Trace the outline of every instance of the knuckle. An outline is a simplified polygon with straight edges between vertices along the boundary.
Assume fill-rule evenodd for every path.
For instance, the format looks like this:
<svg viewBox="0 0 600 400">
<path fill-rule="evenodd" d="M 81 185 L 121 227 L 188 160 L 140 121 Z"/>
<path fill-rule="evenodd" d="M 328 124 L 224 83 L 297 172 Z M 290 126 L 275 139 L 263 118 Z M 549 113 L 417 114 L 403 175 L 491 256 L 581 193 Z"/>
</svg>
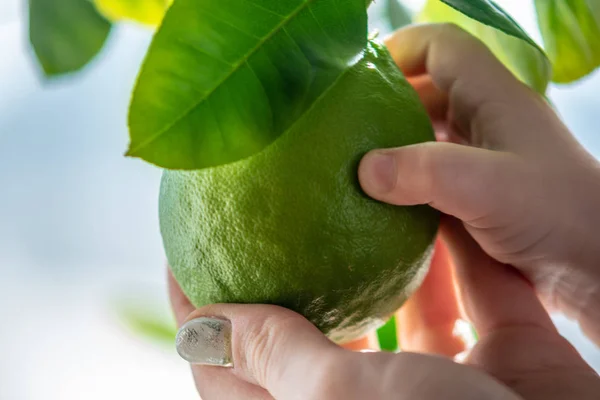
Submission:
<svg viewBox="0 0 600 400">
<path fill-rule="evenodd" d="M 244 352 L 240 357 L 242 360 L 242 367 L 262 386 L 266 386 L 269 379 L 278 379 L 281 368 L 274 367 L 277 363 L 277 359 L 284 350 L 286 344 L 287 338 L 286 332 L 298 323 L 298 317 L 294 315 L 290 315 L 286 313 L 278 313 L 274 315 L 270 315 L 259 321 L 254 321 L 251 327 L 244 334 L 242 347 Z"/>
<path fill-rule="evenodd" d="M 419 185 L 419 192 L 425 194 L 433 194 L 433 192 L 437 187 L 436 183 L 438 172 L 438 164 L 437 159 L 435 156 L 435 151 L 429 151 L 433 149 L 433 145 L 428 143 L 423 146 L 422 150 L 417 153 L 416 161 L 414 166 L 417 170 L 414 175 L 419 177 L 416 183 Z"/>
<path fill-rule="evenodd" d="M 479 42 L 479 40 L 468 31 L 455 23 L 451 22 L 445 22 L 440 24 L 439 33 L 439 37 L 450 40 L 466 40 L 474 42 Z"/>
<path fill-rule="evenodd" d="M 431 142 L 433 143 L 424 143 L 411 147 L 401 149 L 397 152 L 396 157 L 398 168 L 398 173 L 396 186 L 394 189 L 394 195 L 402 199 L 402 201 L 408 204 L 421 204 L 429 202 L 432 189 L 435 188 L 436 161 L 432 154 L 434 147 L 440 144 Z"/>
<path fill-rule="evenodd" d="M 467 34 L 467 31 L 466 31 L 461 27 L 455 23 L 451 22 L 444 22 L 439 24 L 439 29 L 441 34 L 452 35 L 462 35 Z"/>
<path fill-rule="evenodd" d="M 459 42 L 461 51 L 465 54 L 477 54 L 483 51 L 487 53 L 489 48 L 478 38 L 457 24 L 450 22 L 445 23 L 441 23 L 438 34 L 438 38 L 440 42 L 444 43 L 443 47 L 448 50 L 456 49 L 456 46 L 447 46 L 446 44 L 455 43 Z"/>
</svg>

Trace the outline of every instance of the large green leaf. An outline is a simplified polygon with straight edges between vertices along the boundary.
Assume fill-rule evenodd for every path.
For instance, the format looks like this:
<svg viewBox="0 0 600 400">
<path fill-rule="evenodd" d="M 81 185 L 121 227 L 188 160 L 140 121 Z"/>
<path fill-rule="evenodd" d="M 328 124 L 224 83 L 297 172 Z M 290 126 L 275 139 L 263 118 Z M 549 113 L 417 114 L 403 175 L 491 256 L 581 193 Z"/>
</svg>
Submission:
<svg viewBox="0 0 600 400">
<path fill-rule="evenodd" d="M 178 169 L 196 169 L 232 162 L 249 156 L 261 150 L 290 128 L 344 73 L 366 46 L 367 22 L 365 0 L 220 0 L 177 0 L 168 11 L 154 39 L 140 74 L 131 105 L 129 120 L 131 143 L 127 155 L 139 157 L 165 168 Z"/>
<path fill-rule="evenodd" d="M 46 75 L 51 76 L 73 72 L 79 70 L 92 60 L 102 48 L 111 28 L 110 23 L 98 13 L 93 4 L 88 0 L 29 0 L 29 31 L 30 39 L 38 59 Z"/>
<path fill-rule="evenodd" d="M 508 68 L 521 80 L 539 92 L 545 93 L 551 74 L 551 68 L 549 60 L 543 51 L 509 15 L 493 2 L 488 0 L 428 0 L 425 7 L 417 19 L 423 22 L 451 22 L 456 24 L 481 39 Z"/>
<path fill-rule="evenodd" d="M 568 83 L 577 80 L 595 70 L 600 64 L 600 0 L 536 0 L 535 3 L 540 27 L 548 54 L 553 64 L 553 81 L 560 83 Z"/>
<path fill-rule="evenodd" d="M 113 21 L 128 20 L 132 20 L 146 25 L 155 26 L 160 24 L 166 11 L 171 4 L 173 0 L 93 0 L 99 11 L 109 19 Z"/>
</svg>

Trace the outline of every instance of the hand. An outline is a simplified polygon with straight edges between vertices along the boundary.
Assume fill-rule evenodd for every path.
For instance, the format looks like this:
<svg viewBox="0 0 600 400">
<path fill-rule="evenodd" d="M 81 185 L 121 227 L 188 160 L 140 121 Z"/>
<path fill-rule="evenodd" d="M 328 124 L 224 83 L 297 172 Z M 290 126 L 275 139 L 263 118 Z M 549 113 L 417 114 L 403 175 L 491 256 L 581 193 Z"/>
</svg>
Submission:
<svg viewBox="0 0 600 400">
<path fill-rule="evenodd" d="M 413 353 L 358 353 L 341 348 L 330 341 L 300 315 L 279 307 L 263 305 L 214 305 L 195 310 L 183 294 L 173 277 L 169 275 L 171 299 L 178 323 L 183 326 L 178 335 L 178 351 L 190 362 L 197 387 L 203 400 L 301 400 L 368 399 L 427 400 L 450 399 L 533 400 L 596 399 L 600 389 L 600 379 L 564 338 L 559 335 L 531 287 L 514 269 L 504 266 L 487 256 L 460 226 L 447 223 L 443 232 L 455 257 L 454 272 L 465 312 L 479 333 L 480 339 L 463 365 L 453 362 L 450 358 L 416 353 L 417 352 L 453 355 L 465 348 L 447 327 L 458 318 L 458 309 L 451 278 L 448 254 L 444 246 L 438 244 L 430 272 L 423 285 L 399 313 L 402 348 Z M 215 366 L 230 366 L 234 368 L 220 368 Z"/>
<path fill-rule="evenodd" d="M 600 219 L 600 170 L 598 162 L 580 146 L 543 98 L 516 80 L 481 42 L 453 25 L 426 25 L 400 30 L 387 40 L 387 45 L 396 62 L 417 89 L 438 131 L 449 143 L 430 143 L 371 152 L 363 159 L 359 171 L 361 185 L 367 194 L 382 201 L 398 205 L 428 204 L 461 220 L 465 228 L 489 256 L 501 262 L 515 266 L 533 283 L 545 304 L 578 320 L 586 333 L 600 345 L 600 247 L 596 232 Z"/>
<path fill-rule="evenodd" d="M 478 229 L 485 238 L 485 230 L 463 215 L 504 204 L 490 204 L 490 193 L 469 193 L 470 182 L 477 183 L 512 206 L 519 203 L 510 196 L 514 187 L 512 180 L 527 172 L 524 190 L 532 184 L 537 196 L 547 194 L 547 186 L 532 178 L 544 170 L 519 152 L 511 153 L 502 144 L 496 152 L 487 143 L 504 141 L 481 135 L 482 150 L 445 143 L 412 146 L 398 158 L 399 150 L 393 151 L 396 171 L 404 173 L 389 192 L 377 195 L 370 181 L 382 177 L 377 174 L 369 176 L 369 156 L 361 167 L 361 178 L 366 190 L 379 199 L 399 204 L 431 203 L 445 212 L 468 222 L 463 224 L 447 217 L 442 228 L 442 235 L 453 257 L 451 264 L 444 246 L 438 245 L 431 271 L 420 289 L 399 312 L 401 344 L 404 350 L 414 352 L 397 354 L 351 352 L 332 343 L 304 318 L 288 310 L 272 306 L 242 305 L 214 305 L 195 310 L 170 276 L 171 299 L 179 325 L 184 324 L 178 335 L 178 350 L 193 365 L 192 370 L 203 400 L 222 399 L 417 399 L 421 400 L 447 398 L 550 400 L 569 398 L 595 399 L 600 389 L 599 377 L 556 330 L 530 284 L 519 273 L 488 255 L 499 235 L 487 242 L 473 233 Z M 482 71 L 489 71 L 493 80 L 512 82 L 504 90 L 518 91 L 522 97 L 510 100 L 524 110 L 526 104 L 538 113 L 534 121 L 520 120 L 532 129 L 537 124 L 558 125 L 562 130 L 549 135 L 550 141 L 536 144 L 541 148 L 562 142 L 566 156 L 555 148 L 555 160 L 569 161 L 570 168 L 588 179 L 595 175 L 593 162 L 567 133 L 543 102 L 521 85 L 474 39 L 451 26 L 410 28 L 391 38 L 390 46 L 406 40 L 415 51 L 404 49 L 406 55 L 398 56 L 398 49 L 392 51 L 415 84 L 436 123 L 440 123 L 449 107 L 453 129 L 447 131 L 455 142 L 471 136 L 460 136 L 456 115 L 474 115 L 466 125 L 480 129 L 476 122 L 488 113 L 502 111 L 503 118 L 494 120 L 493 126 L 517 124 L 503 112 L 510 97 L 488 98 L 485 93 L 473 92 L 475 104 L 484 104 L 480 111 L 468 113 L 468 101 L 457 101 L 469 86 L 464 78 L 446 78 L 452 85 L 450 99 L 432 83 L 446 73 L 455 76 L 466 66 L 480 65 L 482 69 L 470 69 L 470 75 L 489 93 Z M 464 365 L 442 356 L 453 356 L 465 347 L 451 332 L 461 309 L 478 331 L 480 340 L 468 355 Z M 591 262 L 594 251 L 586 246 L 584 239 L 579 256 L 549 247 L 546 260 L 569 260 L 566 265 L 578 267 L 573 276 L 594 276 Z M 498 187 L 512 189 L 505 192 L 484 184 L 493 172 Z M 523 258 L 522 270 L 534 269 L 538 260 Z M 507 255 L 534 254 L 537 246 L 533 248 Z M 540 287 L 544 282 L 543 273 L 533 273 L 528 278 L 538 277 Z M 449 182 L 441 175 L 444 171 L 459 179 Z M 525 138 L 523 148 L 535 146 L 535 140 Z M 404 174 L 414 160 L 421 167 Z M 549 197 L 555 207 L 565 202 Z M 458 52 L 439 57 L 448 48 Z M 457 300 L 453 284 L 453 276 L 459 291 Z M 215 368 L 214 365 L 228 365 L 234 368 Z M 453 193 L 446 198 L 439 193 Z"/>
</svg>

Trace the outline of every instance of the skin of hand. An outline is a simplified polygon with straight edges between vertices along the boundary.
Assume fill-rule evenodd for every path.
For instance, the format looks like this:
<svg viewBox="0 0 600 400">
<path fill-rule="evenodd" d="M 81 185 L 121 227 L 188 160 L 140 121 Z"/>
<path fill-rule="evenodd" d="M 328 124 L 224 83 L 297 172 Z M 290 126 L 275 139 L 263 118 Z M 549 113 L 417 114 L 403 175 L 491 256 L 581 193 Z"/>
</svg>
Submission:
<svg viewBox="0 0 600 400">
<path fill-rule="evenodd" d="M 438 132 L 446 141 L 371 152 L 362 161 L 358 172 L 362 187 L 373 198 L 396 205 L 428 204 L 462 221 L 465 228 L 488 255 L 502 263 L 513 265 L 532 282 L 545 305 L 578 321 L 587 335 L 600 344 L 600 246 L 595 231 L 600 222 L 600 164 L 582 148 L 545 100 L 516 79 L 481 42 L 453 25 L 415 27 L 397 32 L 385 42 L 394 59 L 418 92 Z"/>
<path fill-rule="evenodd" d="M 501 264 L 487 256 L 458 223 L 444 225 L 443 235 L 453 256 L 452 266 L 446 245 L 438 243 L 431 270 L 423 285 L 398 314 L 402 353 L 364 352 L 350 351 L 368 347 L 368 341 L 361 340 L 343 347 L 337 346 L 300 315 L 281 307 L 266 305 L 217 304 L 195 310 L 169 273 L 169 283 L 171 300 L 177 321 L 182 327 L 178 335 L 178 349 L 186 347 L 186 359 L 192 363 L 192 371 L 197 388 L 203 400 L 364 400 L 432 400 L 447 399 L 532 400 L 597 399 L 600 392 L 600 378 L 582 359 L 575 349 L 558 333 L 530 284 L 513 268 Z M 466 315 L 481 336 L 462 365 L 449 358 L 466 348 L 447 326 L 459 317 L 458 304 L 463 306 Z M 228 330 L 227 338 L 215 355 L 214 336 Z M 455 297 L 450 271 L 454 276 L 462 303 Z M 233 367 L 223 369 L 215 359 L 228 359 Z M 446 297 L 431 293 L 445 293 Z"/>
<path fill-rule="evenodd" d="M 591 158 L 578 145 L 542 100 L 514 79 L 477 40 L 452 25 L 426 25 L 407 28 L 394 34 L 387 42 L 392 54 L 419 92 L 435 123 L 443 128 L 453 142 L 478 143 L 480 149 L 452 143 L 432 143 L 381 152 L 393 160 L 382 162 L 377 152 L 366 155 L 359 172 L 362 185 L 371 196 L 395 204 L 429 203 L 451 216 L 444 218 L 431 269 L 424 283 L 397 314 L 402 354 L 351 351 L 370 346 L 366 339 L 341 347 L 331 342 L 302 316 L 283 308 L 266 305 L 217 304 L 195 310 L 169 272 L 169 287 L 172 306 L 180 327 L 176 348 L 191 364 L 196 385 L 203 400 L 254 399 L 266 400 L 393 399 L 454 399 L 529 400 L 598 399 L 600 379 L 555 328 L 535 289 L 545 288 L 542 299 L 564 308 L 559 287 L 564 276 L 547 277 L 552 271 L 581 264 L 582 271 L 567 271 L 582 276 L 596 276 L 586 270 L 594 251 L 581 246 L 577 255 L 566 249 L 543 246 L 565 246 L 574 239 L 545 231 L 529 227 L 522 219 L 554 228 L 562 224 L 533 218 L 546 213 L 535 208 L 548 205 L 553 218 L 578 212 L 575 205 L 563 211 L 560 207 L 569 199 L 536 198 L 552 194 L 542 183 L 549 178 L 551 189 L 566 183 L 569 190 L 586 181 L 590 184 L 595 168 Z M 451 359 L 466 346 L 453 332 L 455 321 L 461 317 L 470 320 L 480 337 L 462 364 Z M 515 151 L 500 137 L 506 128 L 508 136 L 527 130 Z M 537 148 L 540 153 L 551 152 L 557 165 L 541 164 L 542 155 L 524 156 Z M 547 129 L 545 141 L 537 144 L 536 129 Z M 390 175 L 396 180 L 384 190 L 380 189 Z M 510 104 L 518 115 L 510 117 Z M 510 207 L 526 208 L 521 214 Z M 567 180 L 569 167 L 574 181 Z M 490 126 L 482 124 L 488 114 Z M 517 264 L 521 272 L 506 264 Z M 468 89 L 472 78 L 476 88 Z"/>
</svg>

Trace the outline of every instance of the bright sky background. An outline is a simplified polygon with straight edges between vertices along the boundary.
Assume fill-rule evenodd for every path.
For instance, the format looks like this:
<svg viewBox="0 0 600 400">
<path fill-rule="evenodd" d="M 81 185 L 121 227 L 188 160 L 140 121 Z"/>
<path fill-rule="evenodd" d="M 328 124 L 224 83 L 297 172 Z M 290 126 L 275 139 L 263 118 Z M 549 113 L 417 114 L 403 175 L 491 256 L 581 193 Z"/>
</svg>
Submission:
<svg viewBox="0 0 600 400">
<path fill-rule="evenodd" d="M 20 400 L 171 399 L 184 400 L 197 398 L 185 363 L 176 356 L 172 348 L 160 348 L 139 340 L 120 326 L 111 303 L 125 291 L 139 301 L 154 300 L 164 309 L 164 257 L 158 228 L 157 199 L 160 170 L 139 161 L 122 157 L 127 144 L 126 115 L 131 88 L 151 33 L 135 26 L 118 27 L 111 36 L 103 54 L 82 73 L 59 82 L 44 82 L 27 43 L 24 3 L 20 0 L 0 0 L 0 322 L 0 399 Z M 600 73 L 579 84 L 566 88 L 552 88 L 551 96 L 565 120 L 577 136 L 596 156 L 600 155 L 597 115 L 599 111 Z M 585 340 L 574 325 L 558 317 L 561 331 L 577 344 L 578 349 L 600 369 L 600 352 Z M 538 39 L 530 3 L 523 0 L 499 1 Z"/>
</svg>

